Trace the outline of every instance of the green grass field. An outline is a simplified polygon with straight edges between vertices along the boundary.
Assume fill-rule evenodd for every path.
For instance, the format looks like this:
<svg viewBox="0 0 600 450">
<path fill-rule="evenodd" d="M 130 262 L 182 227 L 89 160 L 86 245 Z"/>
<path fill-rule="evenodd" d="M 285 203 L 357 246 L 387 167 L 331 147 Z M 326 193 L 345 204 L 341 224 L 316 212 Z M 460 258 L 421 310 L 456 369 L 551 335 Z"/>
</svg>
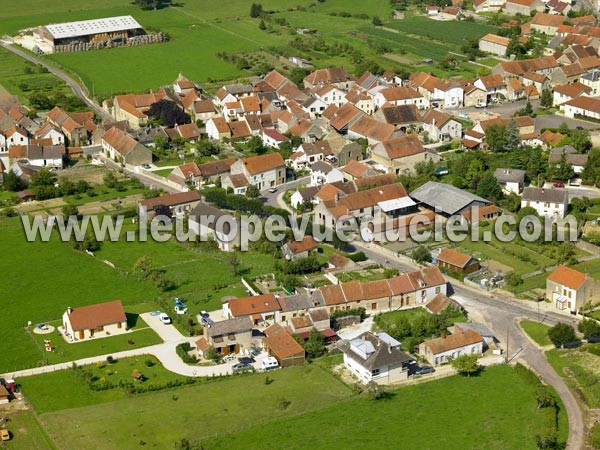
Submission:
<svg viewBox="0 0 600 450">
<path fill-rule="evenodd" d="M 4 443 L 0 443 L 0 448 L 8 450 L 55 450 L 56 447 L 43 428 L 38 421 L 34 412 L 28 411 L 20 411 L 17 413 L 8 415 L 9 421 L 6 428 L 11 432 L 12 436 L 11 441 Z"/>
<path fill-rule="evenodd" d="M 535 434 L 544 422 L 544 418 L 538 409 L 535 399 L 535 386 L 525 382 L 509 366 L 487 368 L 479 377 L 467 378 L 456 376 L 396 390 L 392 399 L 377 401 L 364 398 L 359 398 L 318 411 L 291 418 L 276 420 L 270 423 L 202 442 L 203 448 L 211 449 L 272 448 L 272 443 L 276 441 L 278 447 L 289 449 L 303 449 L 310 442 L 310 448 L 329 449 L 396 448 L 493 449 L 536 449 Z M 559 418 L 561 439 L 566 437 L 566 416 L 562 411 Z"/>
<path fill-rule="evenodd" d="M 575 390 L 581 393 L 587 405 L 591 408 L 596 408 L 600 407 L 600 385 L 598 381 L 600 377 L 600 344 L 586 344 L 579 348 L 575 349 L 553 349 L 546 352 L 546 356 L 549 362 L 560 376 L 565 377 L 570 387 Z"/>
<path fill-rule="evenodd" d="M 267 386 L 264 374 L 243 376 L 160 392 L 140 395 L 121 400 L 84 407 L 42 414 L 41 419 L 49 433 L 59 447 L 66 450 L 83 448 L 106 449 L 124 449 L 137 448 L 142 440 L 147 448 L 173 448 L 173 443 L 184 437 L 195 440 L 221 435 L 261 424 L 277 418 L 283 419 L 327 407 L 349 397 L 352 391 L 326 371 L 316 366 L 306 366 L 271 372 L 268 377 L 274 381 Z M 70 396 L 75 394 L 67 391 L 64 395 Z M 23 390 L 27 393 L 27 383 Z"/>
<path fill-rule="evenodd" d="M 551 342 L 547 334 L 550 327 L 547 325 L 541 323 L 528 320 L 524 320 L 520 322 L 520 326 L 522 327 L 526 334 L 530 336 L 538 345 L 543 346 L 550 345 Z"/>
<path fill-rule="evenodd" d="M 24 328 L 29 320 L 34 324 L 60 319 L 67 306 L 81 306 L 116 299 L 122 300 L 127 311 L 127 306 L 156 298 L 158 291 L 150 284 L 122 275 L 99 260 L 73 250 L 69 244 L 52 238 L 48 243 L 36 242 L 28 243 L 25 239 L 19 218 L 7 219 L 3 217 L 0 221 L 0 248 L 3 254 L 8 256 L 0 261 L 0 268 L 5 275 L 5 294 L 3 302 L 3 318 L 0 330 L 0 338 L 8 350 L 0 360 L 0 373 L 35 366 L 47 357 L 46 352 L 39 348 Z"/>
<path fill-rule="evenodd" d="M 290 25 L 290 29 L 275 25 L 265 31 L 258 29 L 259 20 L 249 18 L 249 3 L 241 0 L 226 0 L 217 8 L 207 0 L 184 2 L 175 7 L 146 12 L 125 0 L 111 0 L 101 3 L 80 4 L 75 0 L 67 0 L 58 5 L 38 0 L 23 0 L 18 8 L 10 7 L 3 15 L 0 33 L 14 34 L 19 29 L 52 23 L 130 14 L 147 29 L 164 31 L 170 35 L 171 42 L 137 47 L 53 55 L 45 57 L 78 74 L 92 93 L 102 98 L 120 92 L 146 91 L 171 82 L 180 73 L 199 81 L 212 83 L 217 80 L 228 80 L 251 75 L 216 56 L 218 52 L 244 54 L 266 51 L 274 55 L 281 51 L 290 55 L 298 52 L 288 46 L 288 42 L 296 36 L 295 29 L 302 27 L 315 29 L 329 42 L 346 42 L 388 69 L 410 68 L 412 64 L 399 62 L 377 54 L 366 45 L 365 38 L 386 43 L 395 51 L 404 53 L 416 60 L 431 57 L 439 61 L 450 51 L 456 51 L 464 35 L 478 37 L 494 29 L 486 25 L 459 22 L 433 23 L 422 18 L 411 18 L 388 24 L 400 32 L 394 33 L 372 27 L 369 19 L 376 15 L 387 21 L 392 15 L 388 0 L 369 2 L 330 0 L 323 3 L 289 0 L 272 0 L 261 2 L 265 10 L 274 12 L 272 18 L 285 18 Z M 318 67 L 342 65 L 352 72 L 354 65 L 348 55 L 331 55 L 315 52 L 308 55 Z M 451 75 L 472 74 L 481 68 L 462 62 L 460 68 L 450 73 L 431 67 L 438 75 Z M 364 18 L 331 16 L 338 13 L 367 14 Z M 432 39 L 438 39 L 435 46 L 428 45 Z M 449 35 L 451 40 L 440 41 Z"/>
</svg>

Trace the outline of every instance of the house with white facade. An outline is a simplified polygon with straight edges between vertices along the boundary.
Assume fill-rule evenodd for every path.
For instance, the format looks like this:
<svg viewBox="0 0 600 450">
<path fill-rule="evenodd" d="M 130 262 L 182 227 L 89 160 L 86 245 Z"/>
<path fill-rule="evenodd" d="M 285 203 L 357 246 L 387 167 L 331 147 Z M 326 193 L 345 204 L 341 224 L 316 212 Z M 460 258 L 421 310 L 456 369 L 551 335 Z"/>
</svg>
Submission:
<svg viewBox="0 0 600 450">
<path fill-rule="evenodd" d="M 310 166 L 311 174 L 311 186 L 319 186 L 344 180 L 344 176 L 341 170 L 334 167 L 330 164 L 326 162 L 322 161 L 318 161 Z"/>
<path fill-rule="evenodd" d="M 462 124 L 450 115 L 435 109 L 430 109 L 422 116 L 423 124 L 423 130 L 428 133 L 428 138 L 435 142 L 455 140 L 462 138 Z"/>
<path fill-rule="evenodd" d="M 560 105 L 560 109 L 564 112 L 565 117 L 573 118 L 582 117 L 600 120 L 600 99 L 581 95 Z"/>
<path fill-rule="evenodd" d="M 538 215 L 542 217 L 549 217 L 564 218 L 568 208 L 568 190 L 557 188 L 546 188 L 526 187 L 523 192 L 521 203 L 521 208 L 527 207 L 531 207 L 535 209 Z"/>
<path fill-rule="evenodd" d="M 266 147 L 276 148 L 279 149 L 282 144 L 290 141 L 290 139 L 286 136 L 273 129 L 263 128 L 260 133 L 261 140 Z"/>
<path fill-rule="evenodd" d="M 72 341 L 75 341 L 102 335 L 118 334 L 127 328 L 127 318 L 120 300 L 91 305 L 75 308 L 69 307 L 63 315 L 62 320 L 63 333 Z"/>
<path fill-rule="evenodd" d="M 400 350 L 400 342 L 385 333 L 376 334 L 371 332 L 366 332 L 351 340 L 340 343 L 338 347 L 344 354 L 344 367 L 363 384 L 374 383 L 385 385 L 408 379 L 408 366 L 415 361 L 411 356 Z"/>
<path fill-rule="evenodd" d="M 590 275 L 560 264 L 547 278 L 546 293 L 546 298 L 552 302 L 558 310 L 571 313 L 575 313 L 586 304 L 600 302 L 600 281 L 594 279 Z"/>
<path fill-rule="evenodd" d="M 261 190 L 267 188 L 276 186 L 285 183 L 286 175 L 286 168 L 284 160 L 279 153 L 273 153 L 240 159 L 231 165 L 229 177 L 225 177 L 223 181 L 223 187 L 229 187 L 228 180 L 237 175 L 243 176 L 247 180 L 247 184 L 252 184 Z"/>
<path fill-rule="evenodd" d="M 463 355 L 475 354 L 479 356 L 483 353 L 483 337 L 476 331 L 472 329 L 463 329 L 459 327 L 455 327 L 453 333 L 448 336 L 444 335 L 438 338 L 426 340 L 419 345 L 419 354 L 428 360 L 431 364 L 436 365 L 447 363 Z"/>
<path fill-rule="evenodd" d="M 513 192 L 519 196 L 524 186 L 526 170 L 506 168 L 497 168 L 494 173 L 494 176 L 505 193 Z"/>
</svg>

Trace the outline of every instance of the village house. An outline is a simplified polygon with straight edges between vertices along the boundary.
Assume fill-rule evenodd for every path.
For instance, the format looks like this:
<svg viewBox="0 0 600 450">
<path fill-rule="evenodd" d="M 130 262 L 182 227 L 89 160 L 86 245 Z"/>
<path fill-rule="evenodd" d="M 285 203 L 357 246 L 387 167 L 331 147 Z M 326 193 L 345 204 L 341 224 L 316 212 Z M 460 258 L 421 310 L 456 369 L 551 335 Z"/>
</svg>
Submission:
<svg viewBox="0 0 600 450">
<path fill-rule="evenodd" d="M 419 354 L 428 360 L 432 365 L 440 365 L 451 361 L 463 355 L 475 354 L 479 356 L 483 351 L 483 337 L 477 332 L 470 329 L 462 329 L 456 326 L 453 333 L 448 336 L 444 335 L 438 338 L 426 340 L 419 345 Z"/>
<path fill-rule="evenodd" d="M 276 359 L 280 367 L 284 368 L 302 364 L 305 362 L 305 353 L 304 349 L 291 335 L 286 329 L 278 324 L 273 324 L 264 331 L 266 337 L 263 342 L 264 346 L 268 353 Z"/>
<path fill-rule="evenodd" d="M 582 95 L 586 95 L 588 96 L 591 94 L 592 88 L 583 84 L 579 82 L 574 82 L 574 83 L 562 85 L 554 86 L 553 91 L 553 105 L 560 105 Z"/>
<path fill-rule="evenodd" d="M 94 113 L 90 111 L 77 113 L 67 113 L 56 105 L 47 115 L 47 120 L 52 124 L 60 129 L 64 136 L 68 146 L 86 146 L 89 142 L 89 136 L 96 130 L 96 126 L 94 122 Z"/>
<path fill-rule="evenodd" d="M 476 13 L 485 12 L 497 12 L 505 5 L 505 0 L 474 0 L 473 5 L 474 9 Z"/>
<path fill-rule="evenodd" d="M 153 104 L 168 97 L 167 93 L 163 88 L 155 93 L 141 94 L 130 94 L 118 95 L 111 99 L 103 101 L 103 108 L 107 110 L 114 117 L 116 121 L 126 120 L 129 124 L 131 128 L 135 129 L 140 127 L 147 123 L 148 119 L 148 112 Z"/>
<path fill-rule="evenodd" d="M 576 118 L 580 117 L 589 118 L 597 120 L 600 120 L 600 99 L 588 97 L 588 96 L 581 95 L 560 105 L 560 109 L 564 112 L 564 116 L 570 118 Z"/>
<path fill-rule="evenodd" d="M 282 252 L 285 259 L 294 261 L 295 260 L 308 257 L 317 249 L 319 244 L 315 240 L 312 236 L 308 235 L 301 240 L 291 240 L 282 246 Z"/>
<path fill-rule="evenodd" d="M 273 323 L 275 319 L 275 313 L 281 310 L 277 297 L 274 294 L 270 293 L 256 296 L 228 299 L 223 301 L 222 308 L 223 314 L 225 318 L 250 317 L 255 325 Z"/>
<path fill-rule="evenodd" d="M 239 188 L 239 186 L 235 186 L 235 175 L 245 178 L 246 185 L 254 185 L 260 190 L 276 186 L 285 183 L 286 177 L 286 165 L 279 152 L 251 157 L 243 158 L 238 160 L 231 165 L 230 171 L 230 175 L 224 177 L 222 181 L 222 186 L 225 187 Z"/>
<path fill-rule="evenodd" d="M 299 189 L 298 189 L 291 195 L 290 200 L 290 204 L 292 208 L 297 210 L 300 207 L 304 208 L 307 204 L 310 209 L 314 205 L 318 203 L 316 195 L 320 189 L 320 186 L 311 186 Z"/>
<path fill-rule="evenodd" d="M 64 145 L 44 145 L 30 144 L 28 145 L 13 145 L 8 150 L 9 162 L 25 162 L 31 166 L 40 168 L 45 167 L 60 169 L 64 167 L 63 157 L 65 156 L 65 149 Z"/>
<path fill-rule="evenodd" d="M 540 0 L 507 0 L 504 7 L 504 11 L 506 14 L 513 15 L 520 14 L 526 16 L 530 16 L 532 12 L 543 12 L 545 9 L 545 4 Z"/>
<path fill-rule="evenodd" d="M 493 34 L 488 34 L 479 39 L 479 49 L 484 52 L 494 54 L 500 56 L 505 56 L 510 40 L 509 38 L 500 36 Z"/>
<path fill-rule="evenodd" d="M 414 104 L 419 109 L 429 109 L 430 103 L 423 95 L 413 88 L 402 86 L 397 87 L 390 87 L 379 90 L 375 96 L 377 107 L 381 108 L 384 104 L 397 106 L 402 105 L 409 105 Z"/>
<path fill-rule="evenodd" d="M 88 338 L 98 337 L 99 335 L 106 336 L 113 334 L 118 334 L 127 328 L 127 318 L 120 300 L 74 308 L 69 307 L 63 315 L 62 320 L 63 332 L 73 340 L 82 340 Z"/>
<path fill-rule="evenodd" d="M 475 81 L 474 85 L 480 89 L 486 91 L 487 95 L 487 102 L 494 101 L 502 97 L 505 97 L 507 93 L 506 90 L 507 86 L 503 76 L 496 74 L 486 75 L 481 77 Z"/>
<path fill-rule="evenodd" d="M 531 22 L 531 30 L 535 30 L 541 33 L 551 36 L 555 35 L 559 26 L 563 24 L 568 18 L 562 15 L 546 14 L 542 12 L 538 12 L 533 18 Z"/>
<path fill-rule="evenodd" d="M 242 224 L 240 220 L 235 217 L 230 213 L 203 202 L 199 202 L 189 215 L 189 230 L 205 240 L 214 240 L 221 251 L 233 251 L 241 246 L 241 231 Z"/>
<path fill-rule="evenodd" d="M 414 362 L 414 358 L 400 350 L 400 343 L 385 333 L 375 334 L 371 332 L 365 332 L 354 339 L 340 343 L 338 347 L 344 355 L 344 366 L 363 384 L 374 382 L 378 384 L 390 384 L 408 379 L 408 369 L 409 363 Z"/>
<path fill-rule="evenodd" d="M 354 78 L 350 75 L 342 68 L 327 68 L 323 69 L 319 69 L 314 71 L 305 77 L 303 81 L 305 88 L 312 89 L 329 84 L 341 90 L 348 91 L 353 86 L 355 82 Z"/>
<path fill-rule="evenodd" d="M 318 161 L 310 166 L 311 176 L 311 180 L 310 182 L 311 186 L 321 186 L 327 184 L 338 182 L 344 180 L 344 175 L 342 171 L 328 163 L 323 161 Z"/>
<path fill-rule="evenodd" d="M 494 176 L 505 193 L 513 192 L 519 196 L 524 186 L 526 172 L 525 170 L 505 168 L 497 168 L 494 172 Z"/>
<path fill-rule="evenodd" d="M 521 208 L 527 207 L 531 207 L 535 209 L 538 215 L 542 217 L 549 217 L 564 218 L 568 208 L 568 192 L 564 189 L 552 188 L 550 189 L 546 188 L 526 187 L 523 191 L 521 202 Z"/>
<path fill-rule="evenodd" d="M 469 84 L 464 87 L 464 107 L 487 106 L 487 91 L 478 87 L 473 84 Z"/>
<path fill-rule="evenodd" d="M 466 255 L 448 247 L 444 247 L 438 255 L 436 259 L 437 261 L 437 265 L 444 270 L 457 273 L 463 275 L 467 275 L 477 271 L 480 269 L 480 264 L 478 260 L 469 255 Z"/>
<path fill-rule="evenodd" d="M 53 145 L 65 145 L 65 137 L 63 132 L 56 126 L 47 120 L 35 133 L 34 135 L 36 139 L 51 139 Z"/>
<path fill-rule="evenodd" d="M 196 346 L 199 350 L 199 353 L 204 356 L 202 349 L 206 349 L 211 347 L 220 355 L 236 354 L 245 351 L 250 351 L 252 346 L 252 333 L 253 325 L 252 320 L 248 317 L 239 317 L 221 321 L 214 322 L 208 327 L 204 327 L 204 336 L 196 342 Z"/>
<path fill-rule="evenodd" d="M 423 124 L 421 116 L 416 106 L 414 105 L 402 105 L 398 106 L 385 106 L 381 108 L 375 113 L 374 117 L 378 120 L 394 126 L 396 130 L 406 134 L 408 130 L 417 131 L 421 129 Z"/>
<path fill-rule="evenodd" d="M 260 133 L 261 140 L 266 147 L 275 148 L 280 149 L 282 144 L 290 142 L 290 139 L 286 136 L 273 129 L 263 128 Z"/>
<path fill-rule="evenodd" d="M 203 185 L 216 182 L 220 177 L 229 173 L 231 165 L 238 159 L 235 158 L 228 158 L 223 160 L 211 161 L 203 164 L 189 163 L 182 164 L 174 169 L 168 176 L 168 180 L 182 186 L 186 186 L 197 189 Z"/>
<path fill-rule="evenodd" d="M 410 173 L 414 172 L 415 163 L 421 162 L 432 161 L 437 162 L 441 159 L 435 150 L 425 149 L 423 145 L 416 134 L 411 134 L 382 142 L 375 145 L 371 151 L 371 159 L 385 169 L 389 173 L 397 174 L 395 175 Z"/>
<path fill-rule="evenodd" d="M 232 133 L 228 123 L 223 117 L 216 117 L 209 119 L 206 123 L 206 132 L 210 139 L 214 141 L 221 141 L 225 139 L 232 139 Z"/>
<path fill-rule="evenodd" d="M 149 149 L 138 142 L 125 132 L 114 126 L 106 132 L 102 137 L 101 141 L 102 151 L 114 161 L 123 163 L 135 166 L 139 166 L 152 163 L 152 153 Z"/>
<path fill-rule="evenodd" d="M 138 217 L 141 222 L 152 220 L 157 215 L 169 215 L 172 217 L 180 217 L 188 213 L 199 204 L 202 198 L 199 191 L 194 190 L 185 192 L 165 195 L 140 201 L 138 204 Z"/>
<path fill-rule="evenodd" d="M 548 164 L 555 164 L 560 162 L 563 152 L 566 158 L 566 163 L 572 166 L 574 173 L 577 175 L 581 174 L 587 164 L 589 155 L 585 154 L 578 153 L 576 149 L 569 145 L 564 146 L 556 148 L 551 150 L 548 160 Z"/>
<path fill-rule="evenodd" d="M 423 125 L 423 131 L 427 133 L 427 137 L 431 140 L 435 142 L 455 140 L 459 140 L 462 136 L 462 124 L 450 115 L 435 109 L 430 109 L 422 115 Z"/>
<path fill-rule="evenodd" d="M 547 278 L 546 285 L 546 298 L 553 303 L 558 310 L 569 312 L 575 314 L 586 305 L 600 301 L 600 281 L 594 279 L 587 274 L 565 266 L 560 264 Z"/>
</svg>

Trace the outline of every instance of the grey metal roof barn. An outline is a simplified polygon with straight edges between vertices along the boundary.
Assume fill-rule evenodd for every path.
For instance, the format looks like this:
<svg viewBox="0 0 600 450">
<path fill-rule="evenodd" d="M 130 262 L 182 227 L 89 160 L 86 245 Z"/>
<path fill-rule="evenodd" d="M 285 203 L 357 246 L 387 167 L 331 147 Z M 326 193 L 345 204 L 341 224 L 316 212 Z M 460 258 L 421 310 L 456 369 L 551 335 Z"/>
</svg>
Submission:
<svg viewBox="0 0 600 450">
<path fill-rule="evenodd" d="M 73 37 L 86 36 L 103 33 L 110 33 L 135 29 L 141 29 L 142 27 L 131 15 L 126 16 L 122 16 L 88 20 L 46 25 L 45 27 L 52 36 L 56 39 L 73 38 Z"/>
<path fill-rule="evenodd" d="M 409 194 L 414 200 L 433 210 L 442 214 L 450 216 L 461 212 L 474 205 L 481 206 L 491 204 L 491 202 L 483 198 L 460 189 L 448 184 L 430 181 Z"/>
</svg>

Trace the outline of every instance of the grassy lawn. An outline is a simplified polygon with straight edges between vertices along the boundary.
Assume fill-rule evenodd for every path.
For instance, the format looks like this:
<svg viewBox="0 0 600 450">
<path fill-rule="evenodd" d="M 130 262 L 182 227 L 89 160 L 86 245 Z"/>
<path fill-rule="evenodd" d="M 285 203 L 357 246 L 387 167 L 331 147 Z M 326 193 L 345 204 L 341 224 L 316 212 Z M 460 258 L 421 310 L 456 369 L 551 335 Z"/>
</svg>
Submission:
<svg viewBox="0 0 600 450">
<path fill-rule="evenodd" d="M 493 449 L 515 449 L 536 448 L 535 435 L 546 419 L 537 407 L 535 386 L 524 381 L 512 368 L 505 366 L 489 367 L 478 377 L 466 378 L 455 376 L 428 383 L 407 387 L 395 391 L 392 399 L 375 402 L 366 398 L 359 398 L 318 411 L 307 413 L 297 417 L 278 420 L 226 436 L 213 438 L 202 442 L 203 448 L 211 449 L 248 448 L 270 449 L 275 441 L 278 447 L 289 449 L 306 449 L 306 438 L 310 435 L 310 447 L 322 449 L 396 448 Z M 566 439 L 566 416 L 562 409 L 559 418 L 561 440 Z"/>
<path fill-rule="evenodd" d="M 153 171 L 152 173 L 159 176 L 166 177 L 174 170 L 170 168 L 168 169 L 164 169 Z"/>
<path fill-rule="evenodd" d="M 48 356 L 24 330 L 28 320 L 34 324 L 53 321 L 60 318 L 67 306 L 80 306 L 117 299 L 122 300 L 125 306 L 155 299 L 158 294 L 157 289 L 151 284 L 123 275 L 101 262 L 100 258 L 92 258 L 82 253 L 74 251 L 68 243 L 63 243 L 53 237 L 48 243 L 26 241 L 19 218 L 1 218 L 0 223 L 0 249 L 4 255 L 11 255 L 0 262 L 0 268 L 5 275 L 4 282 L 6 295 L 3 300 L 3 318 L 0 330 L 0 339 L 5 347 L 10 349 L 0 359 L 0 373 L 35 366 L 42 362 Z"/>
<path fill-rule="evenodd" d="M 520 321 L 520 325 L 528 336 L 532 338 L 538 345 L 543 346 L 550 345 L 551 342 L 547 334 L 550 327 L 547 325 L 538 322 L 527 320 Z"/>
<path fill-rule="evenodd" d="M 229 261 L 232 255 L 218 251 L 210 252 L 196 251 L 172 240 L 164 243 L 158 243 L 152 240 L 145 242 L 126 242 L 122 240 L 118 242 L 105 242 L 101 249 L 96 255 L 100 258 L 108 260 L 125 272 L 131 271 L 138 258 L 143 255 L 151 257 L 156 267 L 164 271 L 166 277 L 175 283 L 176 288 L 168 293 L 168 297 L 181 296 L 186 300 L 191 313 L 197 313 L 201 310 L 212 310 L 221 308 L 221 298 L 228 295 L 243 296 L 247 294 L 241 283 L 241 276 L 255 277 L 273 270 L 273 257 L 250 251 L 239 253 L 241 274 L 234 277 Z"/>
<path fill-rule="evenodd" d="M 16 413 L 8 415 L 9 421 L 6 428 L 12 433 L 12 440 L 8 442 L 0 444 L 0 448 L 10 450 L 54 450 L 57 448 L 54 444 L 38 421 L 34 412 L 28 411 L 20 411 Z"/>
<path fill-rule="evenodd" d="M 127 392 L 121 388 L 101 390 L 91 390 L 86 383 L 71 370 L 62 370 L 46 374 L 27 377 L 18 379 L 26 396 L 39 414 L 109 402 L 128 398 Z M 92 372 L 91 382 L 97 385 L 102 384 L 102 377 L 114 385 L 118 384 L 120 380 L 132 382 L 132 371 L 137 370 L 143 374 L 145 379 L 141 384 L 147 385 L 185 379 L 186 378 L 167 370 L 152 356 L 141 356 L 121 359 L 109 365 L 105 363 L 82 366 L 82 370 Z M 56 397 L 56 386 L 61 386 L 61 391 L 64 395 Z M 154 365 L 150 368 L 146 364 L 147 359 L 153 361 Z"/>
<path fill-rule="evenodd" d="M 124 334 L 72 343 L 67 343 L 62 337 L 58 336 L 54 333 L 47 335 L 39 335 L 31 332 L 30 336 L 35 342 L 37 347 L 42 351 L 44 347 L 44 340 L 51 340 L 55 350 L 51 352 L 43 352 L 43 361 L 48 364 L 54 364 L 76 360 L 89 357 L 149 346 L 162 343 L 160 338 L 141 318 L 137 318 L 138 324 L 129 332 Z M 55 326 L 60 325 L 60 321 L 50 322 L 48 323 Z"/>
<path fill-rule="evenodd" d="M 579 348 L 575 349 L 553 349 L 546 352 L 547 359 L 560 376 L 567 378 L 567 382 L 573 390 L 580 391 L 586 402 L 590 408 L 596 408 L 600 407 L 600 384 L 598 381 L 600 378 L 600 344 L 586 344 Z"/>
<path fill-rule="evenodd" d="M 270 421 L 275 417 L 282 419 L 324 408 L 351 396 L 351 390 L 323 369 L 314 365 L 276 371 L 268 375 L 274 381 L 267 386 L 264 374 L 237 377 L 155 393 L 138 395 L 131 398 L 74 409 L 42 414 L 41 419 L 60 448 L 66 449 L 93 448 L 98 449 L 137 448 L 142 440 L 147 448 L 173 448 L 173 443 L 184 437 L 195 440 L 220 435 L 258 425 Z"/>
</svg>

